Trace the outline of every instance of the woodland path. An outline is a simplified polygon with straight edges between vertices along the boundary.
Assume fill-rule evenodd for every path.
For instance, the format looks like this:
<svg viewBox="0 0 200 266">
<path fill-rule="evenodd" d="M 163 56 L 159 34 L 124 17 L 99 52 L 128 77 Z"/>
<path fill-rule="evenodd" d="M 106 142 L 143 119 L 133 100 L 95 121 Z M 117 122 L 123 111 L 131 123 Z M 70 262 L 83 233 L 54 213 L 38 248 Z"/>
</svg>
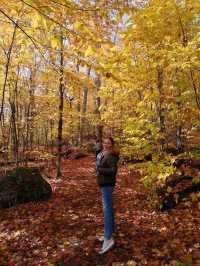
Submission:
<svg viewBox="0 0 200 266">
<path fill-rule="evenodd" d="M 62 171 L 63 175 L 62 179 L 51 178 L 50 182 L 54 191 L 52 197 L 46 202 L 22 204 L 9 209 L 1 210 L 0 219 L 0 266 L 37 266 L 41 265 L 48 266 L 103 266 L 107 265 L 114 266 L 186 266 L 200 266 L 200 212 L 197 204 L 187 209 L 180 205 L 169 212 L 163 213 L 154 211 L 150 206 L 147 200 L 144 187 L 139 183 L 139 175 L 135 172 L 130 172 L 126 166 L 121 166 L 118 174 L 117 183 L 114 194 L 115 199 L 116 219 L 117 228 L 115 248 L 103 255 L 98 254 L 101 245 L 98 239 L 103 231 L 101 196 L 99 189 L 96 184 L 94 155 L 77 160 L 68 159 L 63 161 Z M 44 169 L 48 175 L 54 176 L 55 168 Z"/>
</svg>

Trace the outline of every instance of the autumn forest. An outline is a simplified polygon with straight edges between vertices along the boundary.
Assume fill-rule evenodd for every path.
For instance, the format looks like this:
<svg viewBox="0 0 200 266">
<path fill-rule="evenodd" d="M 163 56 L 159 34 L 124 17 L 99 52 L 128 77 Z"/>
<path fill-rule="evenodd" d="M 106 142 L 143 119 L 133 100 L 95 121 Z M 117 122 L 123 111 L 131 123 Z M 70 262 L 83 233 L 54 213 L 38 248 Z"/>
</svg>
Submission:
<svg viewBox="0 0 200 266">
<path fill-rule="evenodd" d="M 67 265 L 72 266 L 200 266 L 200 78 L 200 0 L 19 0 L 1 0 L 0 7 L 0 209 L 0 266 L 63 266 Z M 114 199 L 115 218 L 117 227 L 114 247 L 104 254 L 99 254 L 100 244 L 99 239 L 105 228 L 101 198 L 101 191 L 97 186 L 98 172 L 98 155 L 96 165 L 95 156 L 97 143 L 104 145 L 102 150 L 106 150 L 104 141 L 111 136 L 115 142 L 114 146 L 119 152 L 116 187 L 113 195 Z"/>
</svg>

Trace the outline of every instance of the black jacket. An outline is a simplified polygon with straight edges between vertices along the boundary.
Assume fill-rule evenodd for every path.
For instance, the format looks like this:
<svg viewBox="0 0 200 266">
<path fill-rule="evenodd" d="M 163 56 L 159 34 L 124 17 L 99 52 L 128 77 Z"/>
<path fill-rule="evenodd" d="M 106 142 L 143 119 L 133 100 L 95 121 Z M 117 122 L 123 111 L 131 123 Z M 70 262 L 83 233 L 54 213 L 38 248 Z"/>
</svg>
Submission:
<svg viewBox="0 0 200 266">
<path fill-rule="evenodd" d="M 97 168 L 97 182 L 100 187 L 105 186 L 115 186 L 116 180 L 117 169 L 117 165 L 119 158 L 119 153 L 117 153 L 113 151 L 104 151 L 100 153 L 99 153 L 97 157 L 97 164 L 96 162 Z"/>
</svg>

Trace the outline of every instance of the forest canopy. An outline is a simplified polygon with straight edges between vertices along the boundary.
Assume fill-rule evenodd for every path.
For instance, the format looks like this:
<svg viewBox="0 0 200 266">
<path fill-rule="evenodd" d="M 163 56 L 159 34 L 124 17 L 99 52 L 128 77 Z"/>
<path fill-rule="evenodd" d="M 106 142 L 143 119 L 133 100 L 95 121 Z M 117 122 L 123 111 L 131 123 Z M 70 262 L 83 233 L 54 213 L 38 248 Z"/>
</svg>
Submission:
<svg viewBox="0 0 200 266">
<path fill-rule="evenodd" d="M 200 63 L 200 55 L 199 51 L 200 37 L 199 33 L 200 21 L 199 15 L 200 5 L 199 0 L 178 1 L 173 0 L 131 1 L 94 1 L 82 0 L 78 1 L 54 0 L 22 0 L 18 1 L 2 1 L 0 11 L 0 85 L 0 119 L 1 123 L 0 138 L 1 151 L 5 155 L 1 160 L 14 161 L 18 164 L 25 159 L 27 154 L 41 147 L 48 149 L 58 146 L 58 153 L 61 153 L 63 145 L 87 146 L 94 136 L 101 138 L 102 133 L 112 135 L 117 141 L 121 149 L 121 157 L 127 160 L 133 158 L 140 159 L 149 155 L 153 156 L 153 163 L 160 163 L 155 176 L 161 175 L 165 176 L 173 171 L 173 160 L 166 151 L 175 150 L 181 153 L 196 150 L 200 139 L 200 112 L 200 81 L 199 77 Z M 61 156 L 57 162 L 60 166 Z"/>
</svg>

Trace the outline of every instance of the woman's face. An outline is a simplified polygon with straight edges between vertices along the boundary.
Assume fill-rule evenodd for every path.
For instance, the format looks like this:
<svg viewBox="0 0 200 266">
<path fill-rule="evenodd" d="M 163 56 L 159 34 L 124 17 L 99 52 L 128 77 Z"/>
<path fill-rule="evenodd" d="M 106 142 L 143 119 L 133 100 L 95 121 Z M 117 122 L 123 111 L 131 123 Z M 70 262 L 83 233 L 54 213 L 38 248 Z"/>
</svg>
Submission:
<svg viewBox="0 0 200 266">
<path fill-rule="evenodd" d="M 113 146 L 111 141 L 109 140 L 111 139 L 104 139 L 103 144 L 103 146 L 104 150 L 108 150 L 112 149 Z"/>
</svg>

